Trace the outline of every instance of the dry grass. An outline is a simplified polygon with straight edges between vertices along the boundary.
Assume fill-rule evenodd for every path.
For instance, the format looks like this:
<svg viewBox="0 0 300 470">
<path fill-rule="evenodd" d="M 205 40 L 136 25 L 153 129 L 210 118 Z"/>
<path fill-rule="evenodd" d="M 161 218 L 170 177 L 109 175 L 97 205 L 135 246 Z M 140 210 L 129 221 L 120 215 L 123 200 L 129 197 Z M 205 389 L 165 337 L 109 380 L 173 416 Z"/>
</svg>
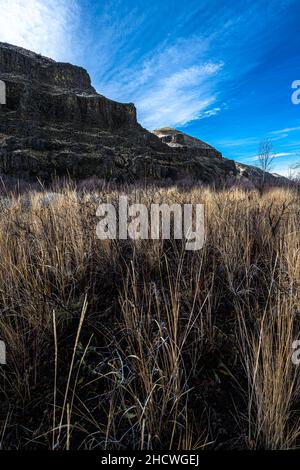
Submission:
<svg viewBox="0 0 300 470">
<path fill-rule="evenodd" d="M 299 225 L 300 219 L 299 196 L 295 190 L 275 189 L 264 194 L 239 190 L 215 191 L 203 188 L 122 188 L 133 202 L 204 203 L 206 212 L 206 244 L 199 252 L 186 252 L 181 241 L 101 241 L 96 238 L 96 209 L 99 201 L 117 202 L 120 191 L 107 189 L 92 193 L 66 188 L 48 204 L 41 202 L 41 193 L 14 197 L 10 206 L 2 208 L 0 227 L 0 338 L 6 341 L 8 364 L 0 369 L 0 439 L 2 448 L 164 449 L 249 448 L 287 449 L 299 446 L 299 368 L 291 362 L 292 344 L 299 334 L 300 254 Z"/>
</svg>

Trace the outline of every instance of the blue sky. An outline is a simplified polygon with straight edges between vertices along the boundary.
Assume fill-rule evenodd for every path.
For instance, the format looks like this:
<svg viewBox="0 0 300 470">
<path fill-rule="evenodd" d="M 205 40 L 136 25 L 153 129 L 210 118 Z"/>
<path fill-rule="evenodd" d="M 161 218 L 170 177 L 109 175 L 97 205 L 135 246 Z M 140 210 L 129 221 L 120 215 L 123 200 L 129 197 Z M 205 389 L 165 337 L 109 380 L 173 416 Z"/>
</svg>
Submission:
<svg viewBox="0 0 300 470">
<path fill-rule="evenodd" d="M 62 61 L 69 61 L 87 68 L 98 92 L 115 100 L 136 103 L 139 121 L 148 129 L 166 126 L 175 127 L 202 139 L 217 147 L 226 157 L 255 165 L 258 143 L 265 138 L 272 140 L 275 155 L 273 171 L 286 174 L 289 167 L 300 161 L 300 106 L 291 104 L 292 82 L 300 79 L 300 0 L 247 1 L 219 0 L 151 0 L 0 0 L 0 40 L 23 46 Z"/>
</svg>

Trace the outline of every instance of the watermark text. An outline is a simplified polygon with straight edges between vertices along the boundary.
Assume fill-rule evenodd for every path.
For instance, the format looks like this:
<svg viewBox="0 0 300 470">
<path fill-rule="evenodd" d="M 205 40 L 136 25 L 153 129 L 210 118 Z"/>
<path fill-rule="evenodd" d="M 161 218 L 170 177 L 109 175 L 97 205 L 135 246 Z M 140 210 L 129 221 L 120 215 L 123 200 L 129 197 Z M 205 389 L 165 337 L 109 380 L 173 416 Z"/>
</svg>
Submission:
<svg viewBox="0 0 300 470">
<path fill-rule="evenodd" d="M 124 240 L 130 238 L 134 240 L 157 240 L 162 239 L 167 240 L 172 238 L 185 241 L 185 249 L 194 251 L 199 250 L 203 247 L 205 235 L 204 230 L 204 208 L 203 204 L 174 204 L 170 205 L 166 204 L 150 204 L 150 208 L 143 204 L 137 203 L 129 205 L 127 196 L 119 196 L 118 209 L 112 204 L 108 203 L 99 205 L 96 214 L 101 219 L 97 225 L 96 231 L 98 238 L 102 240 L 113 239 L 119 239 Z"/>
</svg>

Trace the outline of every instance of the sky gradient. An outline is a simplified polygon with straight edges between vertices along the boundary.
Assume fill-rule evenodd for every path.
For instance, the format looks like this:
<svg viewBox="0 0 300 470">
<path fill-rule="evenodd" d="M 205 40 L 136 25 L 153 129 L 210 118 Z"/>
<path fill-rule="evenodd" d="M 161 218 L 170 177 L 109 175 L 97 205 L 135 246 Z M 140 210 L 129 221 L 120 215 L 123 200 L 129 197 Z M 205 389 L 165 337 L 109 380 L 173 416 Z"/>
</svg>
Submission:
<svg viewBox="0 0 300 470">
<path fill-rule="evenodd" d="M 300 159 L 300 106 L 292 103 L 292 82 L 300 79 L 300 0 L 247 1 L 220 0 L 151 0 L 29 0 L 0 0 L 0 40 L 22 46 L 56 59 L 81 65 L 87 69 L 98 92 L 117 101 L 134 102 L 137 106 L 139 122 L 149 129 L 170 125 L 202 139 L 218 148 L 226 157 L 250 164 L 255 164 L 259 142 L 266 138 L 272 140 L 275 155 L 273 171 L 284 174 Z"/>
</svg>

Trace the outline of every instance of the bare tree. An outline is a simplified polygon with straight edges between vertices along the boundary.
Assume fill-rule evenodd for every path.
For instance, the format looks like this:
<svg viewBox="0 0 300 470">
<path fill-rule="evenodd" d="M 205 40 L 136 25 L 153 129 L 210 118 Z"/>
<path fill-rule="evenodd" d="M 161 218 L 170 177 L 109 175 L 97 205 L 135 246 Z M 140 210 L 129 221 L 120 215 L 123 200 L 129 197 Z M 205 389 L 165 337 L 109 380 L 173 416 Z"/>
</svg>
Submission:
<svg viewBox="0 0 300 470">
<path fill-rule="evenodd" d="M 300 160 L 299 162 L 292 166 L 291 169 L 291 170 L 293 177 L 292 179 L 296 182 L 299 183 L 300 181 Z M 300 152 L 299 152 L 297 154 L 300 158 Z"/>
<path fill-rule="evenodd" d="M 287 178 L 292 181 L 294 181 L 297 176 L 295 169 L 295 166 L 290 166 L 288 169 Z"/>
<path fill-rule="evenodd" d="M 266 172 L 270 172 L 272 168 L 275 156 L 272 143 L 269 139 L 264 139 L 266 140 L 261 141 L 259 145 L 257 157 L 258 162 L 258 166 L 260 167 L 263 172 L 262 179 L 262 188 L 265 184 L 266 176 Z"/>
</svg>

